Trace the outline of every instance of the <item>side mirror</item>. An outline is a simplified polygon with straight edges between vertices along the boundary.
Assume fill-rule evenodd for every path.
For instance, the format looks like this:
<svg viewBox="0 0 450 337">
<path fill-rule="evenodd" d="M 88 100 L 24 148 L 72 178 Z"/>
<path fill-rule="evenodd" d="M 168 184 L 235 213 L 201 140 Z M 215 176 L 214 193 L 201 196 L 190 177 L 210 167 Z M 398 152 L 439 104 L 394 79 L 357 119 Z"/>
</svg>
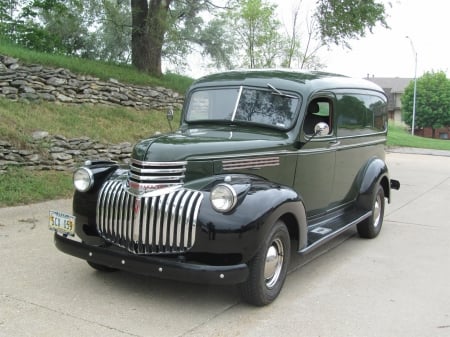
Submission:
<svg viewBox="0 0 450 337">
<path fill-rule="evenodd" d="M 330 129 L 328 124 L 324 122 L 320 122 L 316 124 L 314 128 L 314 136 L 318 136 L 320 137 L 327 136 L 329 133 Z"/>
<path fill-rule="evenodd" d="M 169 121 L 169 122 L 173 120 L 174 116 L 174 113 L 172 108 L 170 108 L 172 107 L 168 108 L 166 116 L 168 121 Z"/>
</svg>

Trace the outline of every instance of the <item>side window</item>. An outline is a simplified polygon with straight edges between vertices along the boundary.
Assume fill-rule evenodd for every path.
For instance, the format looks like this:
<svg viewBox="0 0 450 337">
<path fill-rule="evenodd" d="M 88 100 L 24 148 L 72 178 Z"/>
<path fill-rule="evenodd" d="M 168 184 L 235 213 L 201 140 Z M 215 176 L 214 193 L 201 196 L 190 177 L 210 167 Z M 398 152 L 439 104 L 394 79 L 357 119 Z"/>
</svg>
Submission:
<svg viewBox="0 0 450 337">
<path fill-rule="evenodd" d="M 378 96 L 359 94 L 346 94 L 337 96 L 337 109 L 338 113 L 337 124 L 337 136 L 349 136 L 367 134 L 385 131 L 387 123 L 387 101 Z"/>
<path fill-rule="evenodd" d="M 315 99 L 309 103 L 306 114 L 303 126 L 304 133 L 309 135 L 314 134 L 314 129 L 317 123 L 323 122 L 327 124 L 330 129 L 331 134 L 332 127 L 331 122 L 332 118 L 332 107 L 331 103 L 328 99 L 321 98 Z"/>
</svg>

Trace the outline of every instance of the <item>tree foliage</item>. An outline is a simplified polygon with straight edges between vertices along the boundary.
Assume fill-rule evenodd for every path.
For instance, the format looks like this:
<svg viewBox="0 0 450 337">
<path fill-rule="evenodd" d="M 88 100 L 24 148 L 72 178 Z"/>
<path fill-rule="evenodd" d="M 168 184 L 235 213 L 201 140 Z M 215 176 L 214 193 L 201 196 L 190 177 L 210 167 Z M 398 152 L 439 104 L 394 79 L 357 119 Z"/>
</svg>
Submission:
<svg viewBox="0 0 450 337">
<path fill-rule="evenodd" d="M 228 27 L 232 27 L 229 39 L 235 43 L 235 54 L 241 61 L 241 65 L 251 68 L 255 68 L 274 67 L 277 57 L 279 57 L 282 49 L 282 38 L 279 32 L 280 28 L 280 21 L 276 19 L 275 10 L 276 6 L 269 3 L 263 0 L 241 0 L 229 10 L 224 13 L 221 18 Z"/>
<path fill-rule="evenodd" d="M 388 27 L 385 17 L 386 14 L 384 5 L 373 0 L 318 0 L 315 14 L 320 32 L 322 40 L 327 44 L 333 43 L 338 45 L 342 44 L 348 46 L 347 41 L 353 39 L 365 36 L 367 29 L 371 32 L 375 26 L 380 22 L 383 27 Z"/>
<path fill-rule="evenodd" d="M 0 0 L 0 32 L 2 37 L 29 48 L 51 53 L 58 53 L 108 61 L 131 63 L 142 71 L 159 76 L 162 72 L 162 60 L 181 66 L 187 66 L 186 56 L 197 50 L 204 57 L 208 56 L 215 67 L 231 68 L 238 66 L 257 67 L 290 66 L 294 64 L 314 68 L 321 66 L 315 55 L 318 47 L 332 43 L 345 45 L 347 41 L 364 35 L 379 23 L 386 27 L 384 6 L 376 0 L 317 0 L 314 14 L 310 15 L 306 43 L 302 46 L 299 39 L 299 31 L 295 26 L 288 35 L 283 33 L 281 25 L 275 14 L 275 1 L 263 0 L 103 0 L 99 1 L 85 0 Z M 320 41 L 314 47 L 313 40 Z"/>
<path fill-rule="evenodd" d="M 428 72 L 417 79 L 416 98 L 415 127 L 420 128 L 427 127 L 431 127 L 433 131 L 437 128 L 450 125 L 450 80 L 446 78 L 446 74 L 441 71 L 437 72 Z M 414 82 L 412 81 L 406 88 L 401 100 L 404 120 L 408 125 L 412 125 L 413 105 L 414 97 Z"/>
</svg>

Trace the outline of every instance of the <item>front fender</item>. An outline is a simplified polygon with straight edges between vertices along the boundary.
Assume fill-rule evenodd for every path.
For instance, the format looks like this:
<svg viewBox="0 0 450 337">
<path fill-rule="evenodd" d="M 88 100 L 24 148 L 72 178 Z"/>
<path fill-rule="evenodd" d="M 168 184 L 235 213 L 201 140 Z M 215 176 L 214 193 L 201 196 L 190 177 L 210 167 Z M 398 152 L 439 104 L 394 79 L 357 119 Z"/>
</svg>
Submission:
<svg viewBox="0 0 450 337">
<path fill-rule="evenodd" d="M 204 190 L 204 198 L 199 213 L 196 243 L 191 252 L 204 252 L 222 254 L 238 254 L 242 256 L 243 262 L 247 262 L 255 255 L 272 225 L 280 218 L 286 218 L 287 225 L 292 235 L 306 240 L 306 222 L 304 206 L 300 196 L 290 188 L 259 179 L 250 178 L 246 179 L 241 177 L 239 184 L 248 183 L 249 187 L 244 196 L 240 198 L 237 207 L 228 213 L 220 213 L 214 210 L 210 201 L 210 189 Z"/>
<path fill-rule="evenodd" d="M 114 176 L 115 176 L 124 170 L 119 169 L 119 165 L 114 162 L 100 161 L 93 161 L 83 166 L 92 171 L 94 182 L 92 188 L 86 192 L 80 192 L 75 189 L 72 202 L 72 207 L 73 213 L 76 217 L 76 222 L 75 231 L 77 235 L 85 241 L 95 240 L 97 244 L 100 242 L 97 238 L 97 233 L 95 220 L 96 216 L 96 209 L 98 194 L 104 182 Z"/>
</svg>

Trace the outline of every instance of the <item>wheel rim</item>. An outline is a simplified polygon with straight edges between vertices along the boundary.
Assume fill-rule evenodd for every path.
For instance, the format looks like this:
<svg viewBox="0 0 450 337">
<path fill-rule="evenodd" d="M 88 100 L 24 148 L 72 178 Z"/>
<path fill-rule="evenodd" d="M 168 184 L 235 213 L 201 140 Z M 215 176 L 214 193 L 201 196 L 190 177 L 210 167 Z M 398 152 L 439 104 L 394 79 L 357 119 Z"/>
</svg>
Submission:
<svg viewBox="0 0 450 337">
<path fill-rule="evenodd" d="M 279 239 L 275 239 L 267 250 L 264 271 L 264 275 L 266 287 L 270 289 L 274 287 L 278 281 L 283 266 L 284 256 L 284 250 L 282 241 Z"/>
<path fill-rule="evenodd" d="M 381 213 L 381 198 L 378 194 L 374 205 L 373 213 L 373 217 L 374 221 L 373 220 L 373 225 L 376 229 L 378 227 L 380 223 Z"/>
</svg>

